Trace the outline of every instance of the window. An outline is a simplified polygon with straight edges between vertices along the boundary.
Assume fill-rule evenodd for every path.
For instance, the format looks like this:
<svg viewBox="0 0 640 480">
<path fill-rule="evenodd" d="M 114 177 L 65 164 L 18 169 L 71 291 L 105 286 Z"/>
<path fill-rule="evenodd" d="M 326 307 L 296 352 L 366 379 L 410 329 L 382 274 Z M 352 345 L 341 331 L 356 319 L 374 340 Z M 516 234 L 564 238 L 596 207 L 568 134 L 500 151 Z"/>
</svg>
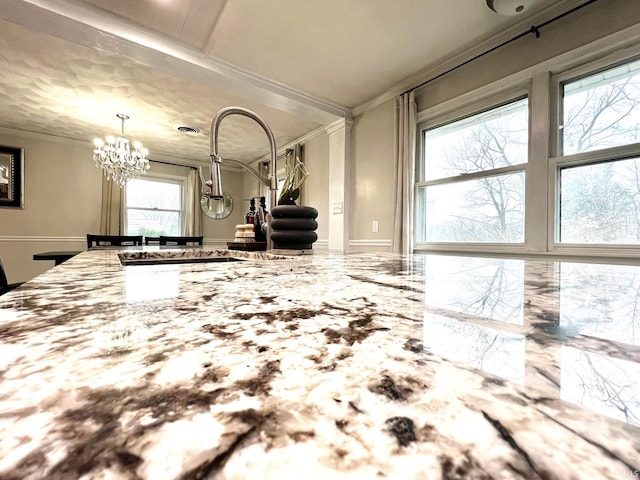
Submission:
<svg viewBox="0 0 640 480">
<path fill-rule="evenodd" d="M 422 158 L 417 170 L 416 196 L 417 228 L 417 243 L 457 242 L 478 243 L 524 243 L 525 191 L 525 168 L 528 161 L 529 112 L 527 98 L 522 98 L 435 128 L 423 128 L 421 138 Z"/>
<path fill-rule="evenodd" d="M 132 179 L 127 182 L 126 191 L 126 231 L 128 235 L 161 236 L 159 235 L 177 236 L 181 235 L 182 182 L 156 179 Z"/>
<path fill-rule="evenodd" d="M 414 190 L 415 210 L 414 229 L 414 250 L 419 251 L 449 251 L 495 253 L 519 253 L 640 258 L 640 49 L 635 41 L 615 50 L 605 40 L 589 52 L 592 58 L 577 65 L 581 58 L 563 54 L 513 75 L 477 89 L 417 113 L 419 120 Z"/>
<path fill-rule="evenodd" d="M 640 61 L 636 60 L 602 71 L 568 79 L 559 82 L 560 98 L 560 119 L 558 145 L 559 156 L 555 159 L 557 167 L 558 189 L 557 225 L 556 242 L 574 244 L 640 244 L 640 144 Z"/>
</svg>

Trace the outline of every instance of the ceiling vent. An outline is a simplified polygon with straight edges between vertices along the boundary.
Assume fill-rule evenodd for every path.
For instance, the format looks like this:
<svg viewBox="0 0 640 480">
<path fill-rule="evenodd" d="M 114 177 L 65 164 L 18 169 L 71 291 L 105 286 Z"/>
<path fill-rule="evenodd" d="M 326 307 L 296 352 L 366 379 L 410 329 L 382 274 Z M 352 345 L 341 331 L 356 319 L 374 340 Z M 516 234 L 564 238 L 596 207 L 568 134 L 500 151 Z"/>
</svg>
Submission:
<svg viewBox="0 0 640 480">
<path fill-rule="evenodd" d="M 539 0 L 486 0 L 486 3 L 489 8 L 496 13 L 506 16 L 516 16 L 524 13 L 530 10 L 532 6 L 539 2 Z"/>
<path fill-rule="evenodd" d="M 194 135 L 200 132 L 197 128 L 190 127 L 181 125 L 183 126 L 177 126 L 176 129 L 179 132 L 187 134 L 192 134 Z"/>
</svg>

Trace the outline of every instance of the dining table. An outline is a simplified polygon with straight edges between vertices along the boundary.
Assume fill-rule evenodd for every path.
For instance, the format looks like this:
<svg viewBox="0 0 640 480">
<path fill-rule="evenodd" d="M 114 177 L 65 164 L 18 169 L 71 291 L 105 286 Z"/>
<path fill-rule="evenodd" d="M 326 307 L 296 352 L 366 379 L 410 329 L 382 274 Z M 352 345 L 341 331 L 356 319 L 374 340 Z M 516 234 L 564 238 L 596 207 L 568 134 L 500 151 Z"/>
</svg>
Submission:
<svg viewBox="0 0 640 480">
<path fill-rule="evenodd" d="M 33 260 L 52 260 L 55 262 L 55 266 L 59 265 L 80 253 L 82 251 L 49 251 L 45 252 L 39 253 L 33 255 Z"/>
</svg>

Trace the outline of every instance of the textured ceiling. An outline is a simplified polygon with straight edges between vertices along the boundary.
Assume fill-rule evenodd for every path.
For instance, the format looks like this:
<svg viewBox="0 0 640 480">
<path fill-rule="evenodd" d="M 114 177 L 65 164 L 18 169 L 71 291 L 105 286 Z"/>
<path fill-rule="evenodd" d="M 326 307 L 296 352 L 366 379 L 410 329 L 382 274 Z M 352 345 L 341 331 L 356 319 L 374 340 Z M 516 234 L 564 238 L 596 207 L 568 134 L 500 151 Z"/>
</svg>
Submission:
<svg viewBox="0 0 640 480">
<path fill-rule="evenodd" d="M 55 135 L 81 141 L 120 131 L 116 112 L 131 116 L 125 127 L 126 136 L 143 142 L 153 155 L 206 161 L 209 149 L 208 128 L 216 110 L 235 104 L 258 112 L 272 128 L 279 147 L 338 118 L 350 115 L 350 109 L 370 100 L 429 67 L 520 24 L 577 5 L 581 0 L 540 0 L 522 17 L 502 17 L 486 9 L 485 0 L 11 0 L 1 0 L 0 17 L 0 128 Z M 220 151 L 224 157 L 252 161 L 269 152 L 266 137 L 260 128 L 245 117 L 234 116 L 226 118 L 220 130 Z M 176 132 L 177 125 L 189 125 L 202 131 L 196 136 Z"/>
<path fill-rule="evenodd" d="M 0 83 L 6 86 L 0 90 L 0 115 L 3 127 L 45 134 L 52 133 L 65 138 L 91 141 L 96 137 L 120 132 L 120 121 L 115 115 L 120 112 L 128 114 L 130 118 L 125 125 L 126 136 L 141 140 L 149 150 L 157 154 L 207 160 L 209 148 L 208 134 L 211 120 L 220 108 L 230 105 L 241 104 L 247 108 L 260 111 L 267 119 L 279 145 L 285 144 L 317 127 L 316 123 L 218 91 L 213 92 L 205 86 L 159 72 L 121 57 L 113 56 L 38 33 L 31 32 L 22 27 L 5 22 L 0 25 L 4 34 L 0 36 L 0 52 L 4 65 L 0 70 Z M 220 152 L 225 156 L 242 160 L 258 158 L 268 150 L 267 138 L 258 125 L 242 117 L 230 117 L 222 124 L 219 134 Z M 200 130 L 201 134 L 193 136 L 180 133 L 174 128 L 180 125 L 188 125 Z"/>
</svg>

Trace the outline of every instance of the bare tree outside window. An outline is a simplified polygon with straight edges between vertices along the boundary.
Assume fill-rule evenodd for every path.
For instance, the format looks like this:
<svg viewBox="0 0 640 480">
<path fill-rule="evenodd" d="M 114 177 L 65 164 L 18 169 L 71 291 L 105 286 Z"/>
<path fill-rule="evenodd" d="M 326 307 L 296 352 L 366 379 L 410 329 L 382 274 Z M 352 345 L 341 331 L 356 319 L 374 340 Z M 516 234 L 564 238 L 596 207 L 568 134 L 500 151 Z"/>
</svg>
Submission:
<svg viewBox="0 0 640 480">
<path fill-rule="evenodd" d="M 426 203 L 424 210 L 424 240 L 431 242 L 524 242 L 524 208 L 525 176 L 522 165 L 526 164 L 528 157 L 528 99 L 523 99 L 426 132 L 424 138 L 425 166 L 425 180 L 430 181 L 441 179 L 451 180 L 437 182 L 423 187 L 422 195 Z M 465 175 L 472 175 L 471 179 L 464 179 Z"/>
<path fill-rule="evenodd" d="M 560 168 L 560 241 L 570 243 L 609 244 L 640 244 L 640 158 L 620 158 L 615 156 L 604 161 L 585 162 L 577 166 Z M 634 62 L 568 83 L 563 86 L 563 119 L 561 140 L 564 155 L 587 153 L 608 148 L 639 143 L 640 139 L 640 62 Z"/>
</svg>

